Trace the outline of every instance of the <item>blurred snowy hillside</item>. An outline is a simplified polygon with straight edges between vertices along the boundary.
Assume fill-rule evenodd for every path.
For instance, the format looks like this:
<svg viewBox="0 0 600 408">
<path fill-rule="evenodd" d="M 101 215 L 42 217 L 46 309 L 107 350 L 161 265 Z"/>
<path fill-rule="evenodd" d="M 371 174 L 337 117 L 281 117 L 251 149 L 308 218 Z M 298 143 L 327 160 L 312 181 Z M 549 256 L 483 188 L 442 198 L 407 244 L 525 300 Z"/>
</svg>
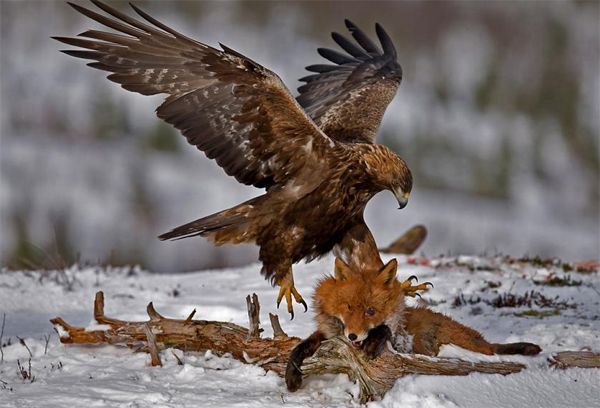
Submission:
<svg viewBox="0 0 600 408">
<path fill-rule="evenodd" d="M 416 223 L 427 225 L 430 235 L 422 249 L 428 254 L 496 252 L 560 257 L 566 260 L 596 258 L 600 252 L 600 166 L 599 151 L 600 117 L 600 3 L 595 1 L 559 2 L 257 2 L 134 1 L 138 5 L 172 27 L 208 44 L 224 43 L 277 72 L 294 93 L 306 65 L 322 62 L 315 48 L 333 46 L 329 31 L 344 32 L 343 18 L 349 18 L 374 36 L 374 22 L 380 22 L 394 39 L 404 71 L 404 80 L 384 119 L 379 140 L 399 152 L 409 164 L 415 177 L 413 196 L 406 210 L 398 211 L 390 193 L 379 194 L 367 208 L 367 220 L 382 247 Z M 244 264 L 257 258 L 253 246 L 215 248 L 202 238 L 162 243 L 155 236 L 171 228 L 258 195 L 262 191 L 239 185 L 153 114 L 161 99 L 132 94 L 107 81 L 103 72 L 87 68 L 84 62 L 59 53 L 64 47 L 49 38 L 53 35 L 74 35 L 99 25 L 82 17 L 62 1 L 0 1 L 1 39 L 0 108 L 0 265 L 54 267 L 76 261 L 138 263 L 151 270 L 167 272 Z M 110 2 L 121 10 L 133 13 L 125 2 Z"/>
</svg>

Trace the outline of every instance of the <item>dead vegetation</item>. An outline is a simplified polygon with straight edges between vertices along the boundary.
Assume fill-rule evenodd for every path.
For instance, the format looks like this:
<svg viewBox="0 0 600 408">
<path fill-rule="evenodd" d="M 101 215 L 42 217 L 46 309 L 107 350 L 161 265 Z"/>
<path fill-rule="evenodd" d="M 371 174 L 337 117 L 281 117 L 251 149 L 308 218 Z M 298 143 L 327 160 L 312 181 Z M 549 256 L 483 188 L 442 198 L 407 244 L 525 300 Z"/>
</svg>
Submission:
<svg viewBox="0 0 600 408">
<path fill-rule="evenodd" d="M 563 277 L 558 276 L 554 274 L 550 274 L 546 279 L 538 281 L 537 279 L 532 282 L 537 285 L 556 287 L 573 286 L 580 286 L 583 282 L 580 280 L 572 279 L 570 274 L 568 274 Z"/>
<path fill-rule="evenodd" d="M 600 272 L 600 261 L 593 260 L 581 262 L 566 262 L 556 258 L 526 257 L 528 256 L 518 258 L 507 255 L 500 255 L 488 256 L 484 253 L 481 257 L 443 256 L 432 258 L 430 263 L 433 268 L 463 267 L 472 272 L 479 271 L 500 271 L 504 267 L 508 266 L 517 271 L 527 267 L 531 267 L 539 269 L 549 269 L 560 270 L 566 273 L 591 274 Z"/>
<path fill-rule="evenodd" d="M 11 392 L 13 391 L 13 388 L 8 385 L 9 383 L 0 379 L 0 389 L 5 390 Z"/>
<path fill-rule="evenodd" d="M 5 345 L 3 342 L 3 338 L 5 326 L 6 318 L 6 313 L 3 313 L 2 323 L 0 331 L 0 363 L 1 365 L 4 361 L 4 353 L 3 349 Z"/>
<path fill-rule="evenodd" d="M 24 339 L 18 336 L 17 335 L 17 339 L 18 339 L 20 344 L 24 347 L 25 347 L 29 354 L 30 358 L 34 357 L 30 349 L 26 343 Z"/>
<path fill-rule="evenodd" d="M 577 307 L 575 303 L 571 303 L 566 300 L 561 300 L 559 296 L 552 297 L 548 297 L 540 292 L 531 290 L 521 294 L 514 294 L 509 292 L 501 294 L 491 299 L 483 298 L 479 296 L 471 296 L 467 298 L 462 293 L 456 296 L 452 303 L 452 307 L 461 307 L 467 305 L 475 305 L 481 303 L 486 304 L 494 308 L 506 308 L 531 307 L 536 306 L 540 308 L 551 308 L 557 310 L 572 309 Z"/>
<path fill-rule="evenodd" d="M 33 383 L 35 381 L 35 377 L 32 373 L 31 360 L 31 358 L 28 359 L 28 365 L 26 369 L 21 363 L 20 360 L 17 360 L 17 373 L 22 379 L 25 382 Z"/>
</svg>

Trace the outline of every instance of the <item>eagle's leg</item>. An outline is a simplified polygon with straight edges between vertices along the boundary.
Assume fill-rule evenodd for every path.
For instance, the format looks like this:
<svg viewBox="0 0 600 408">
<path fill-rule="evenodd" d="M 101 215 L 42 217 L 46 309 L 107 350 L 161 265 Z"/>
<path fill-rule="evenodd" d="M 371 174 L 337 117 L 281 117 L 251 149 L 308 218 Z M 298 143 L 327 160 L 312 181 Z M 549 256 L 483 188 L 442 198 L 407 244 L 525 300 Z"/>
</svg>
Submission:
<svg viewBox="0 0 600 408">
<path fill-rule="evenodd" d="M 294 314 L 292 302 L 292 296 L 296 302 L 303 305 L 306 313 L 308 308 L 306 303 L 300 294 L 297 290 L 294 285 L 293 275 L 291 266 L 284 275 L 277 279 L 277 283 L 280 287 L 279 293 L 277 299 L 277 307 L 279 307 L 281 300 L 285 297 L 288 313 L 290 313 L 292 319 L 294 318 Z"/>
<path fill-rule="evenodd" d="M 421 284 L 412 286 L 412 280 L 418 281 L 416 276 L 413 275 L 401 283 L 401 286 L 404 291 L 405 296 L 416 297 L 421 295 L 417 291 L 426 291 L 430 288 L 428 286 L 434 287 L 431 282 L 425 282 Z"/>
</svg>

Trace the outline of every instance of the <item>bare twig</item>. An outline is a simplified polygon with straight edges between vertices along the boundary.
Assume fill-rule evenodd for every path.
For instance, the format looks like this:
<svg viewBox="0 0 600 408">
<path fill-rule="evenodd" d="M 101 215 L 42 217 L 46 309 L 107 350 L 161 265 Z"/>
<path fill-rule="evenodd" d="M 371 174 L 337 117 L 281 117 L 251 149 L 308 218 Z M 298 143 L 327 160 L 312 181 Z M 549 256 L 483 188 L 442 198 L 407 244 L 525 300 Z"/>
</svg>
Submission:
<svg viewBox="0 0 600 408">
<path fill-rule="evenodd" d="M 180 365 L 184 365 L 184 364 L 181 358 L 172 350 L 171 351 L 171 352 L 176 359 L 177 360 L 177 364 Z"/>
<path fill-rule="evenodd" d="M 51 338 L 52 334 L 44 334 L 45 343 L 44 354 L 45 356 L 47 353 L 49 342 Z"/>
<path fill-rule="evenodd" d="M 6 313 L 3 313 L 2 325 L 0 331 L 0 364 L 2 364 L 4 360 L 3 343 L 3 337 L 5 325 L 6 315 Z"/>
<path fill-rule="evenodd" d="M 17 337 L 17 338 L 22 346 L 24 346 L 27 350 L 31 359 L 33 356 L 33 355 L 30 349 L 27 345 L 24 339 L 18 336 Z"/>
<path fill-rule="evenodd" d="M 10 391 L 11 393 L 13 390 L 13 388 L 8 386 L 9 383 L 5 381 L 0 379 L 0 383 L 1 389 Z"/>
<path fill-rule="evenodd" d="M 193 309 L 189 316 L 186 318 L 186 322 L 191 322 L 196 312 L 196 309 Z"/>
<path fill-rule="evenodd" d="M 31 357 L 28 361 L 28 369 L 26 369 L 21 365 L 20 360 L 17 360 L 17 366 L 18 370 L 17 373 L 22 377 L 23 381 L 28 381 L 32 384 L 35 380 L 35 376 L 32 375 L 31 362 Z"/>
<path fill-rule="evenodd" d="M 151 366 L 162 366 L 162 363 L 160 359 L 157 342 L 156 341 L 156 337 L 149 325 L 147 323 L 143 325 L 143 329 L 147 339 L 148 346 L 149 352 L 151 356 Z"/>
</svg>

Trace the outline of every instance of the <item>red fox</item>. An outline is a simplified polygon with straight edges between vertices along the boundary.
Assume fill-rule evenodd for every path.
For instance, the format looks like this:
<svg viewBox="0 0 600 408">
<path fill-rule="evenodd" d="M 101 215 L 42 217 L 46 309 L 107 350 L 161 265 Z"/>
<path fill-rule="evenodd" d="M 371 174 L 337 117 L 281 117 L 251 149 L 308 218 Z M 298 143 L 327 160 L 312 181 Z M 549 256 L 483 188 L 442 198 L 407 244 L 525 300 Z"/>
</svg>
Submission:
<svg viewBox="0 0 600 408">
<path fill-rule="evenodd" d="M 487 342 L 479 332 L 463 325 L 442 314 L 420 307 L 415 308 L 405 306 L 404 294 L 412 296 L 419 290 L 426 290 L 427 284 L 412 286 L 410 282 L 412 277 L 402 283 L 396 279 L 397 263 L 395 258 L 378 271 L 361 273 L 353 271 L 341 258 L 336 258 L 334 276 L 325 278 L 318 283 L 313 298 L 316 312 L 317 330 L 292 350 L 286 371 L 286 383 L 289 391 L 296 391 L 302 383 L 302 373 L 300 368 L 304 359 L 312 355 L 324 340 L 341 334 L 349 339 L 354 347 L 363 349 L 370 359 L 380 355 L 387 341 L 391 341 L 393 347 L 400 352 L 411 352 L 433 356 L 437 355 L 441 346 L 445 344 L 453 344 L 469 350 L 489 355 L 494 354 L 511 354 L 534 355 L 541 351 L 540 346 L 530 343 L 495 344 Z"/>
</svg>

